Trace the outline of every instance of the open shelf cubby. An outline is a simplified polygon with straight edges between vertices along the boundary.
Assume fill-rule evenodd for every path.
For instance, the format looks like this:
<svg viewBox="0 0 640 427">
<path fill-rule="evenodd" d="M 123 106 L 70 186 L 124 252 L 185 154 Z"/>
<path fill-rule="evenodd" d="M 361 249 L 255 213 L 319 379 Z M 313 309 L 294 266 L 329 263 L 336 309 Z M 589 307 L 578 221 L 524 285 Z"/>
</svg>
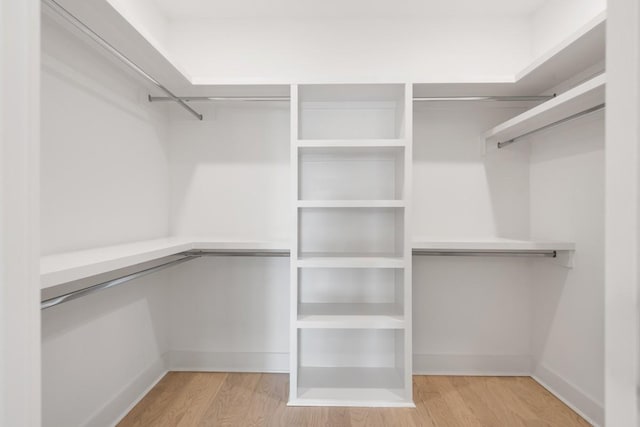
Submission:
<svg viewBox="0 0 640 427">
<path fill-rule="evenodd" d="M 404 147 L 376 147 L 356 148 L 326 147 L 324 148 L 299 148 L 299 157 L 298 198 L 305 201 L 322 200 L 335 200 L 348 201 L 363 200 L 402 200 L 404 195 Z"/>
<path fill-rule="evenodd" d="M 404 208 L 299 208 L 299 225 L 298 248 L 300 257 L 329 255 L 330 256 L 381 256 L 402 257 L 404 246 Z"/>
<path fill-rule="evenodd" d="M 404 327 L 404 269 L 382 269 L 378 268 L 356 269 L 326 268 L 322 269 L 300 269 L 298 273 L 298 288 L 299 298 L 297 328 L 361 328 L 384 329 L 400 329 Z"/>
<path fill-rule="evenodd" d="M 326 85 L 303 85 L 299 87 L 299 100 L 298 104 L 299 114 L 298 132 L 300 140 L 343 140 L 360 139 L 389 140 L 402 139 L 405 135 L 404 107 L 405 103 L 405 85 L 399 84 L 358 84 Z"/>
<path fill-rule="evenodd" d="M 297 400 L 290 402 L 291 405 L 311 406 L 319 405 L 336 406 L 413 406 L 410 394 L 407 394 L 405 370 L 405 331 L 401 329 L 300 329 L 297 334 L 300 345 L 300 353 L 298 373 Z"/>
</svg>

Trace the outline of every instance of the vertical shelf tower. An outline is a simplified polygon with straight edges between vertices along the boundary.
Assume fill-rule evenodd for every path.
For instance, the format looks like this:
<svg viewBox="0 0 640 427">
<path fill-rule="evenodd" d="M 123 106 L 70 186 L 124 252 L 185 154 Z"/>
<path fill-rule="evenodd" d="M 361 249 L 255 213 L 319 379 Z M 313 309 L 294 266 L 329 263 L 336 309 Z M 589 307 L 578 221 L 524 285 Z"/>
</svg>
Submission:
<svg viewBox="0 0 640 427">
<path fill-rule="evenodd" d="M 407 84 L 332 84 L 328 85 L 293 85 L 291 89 L 291 146 L 293 241 L 291 259 L 290 406 L 347 406 L 412 407 L 411 255 L 410 218 L 412 148 L 412 86 Z"/>
</svg>

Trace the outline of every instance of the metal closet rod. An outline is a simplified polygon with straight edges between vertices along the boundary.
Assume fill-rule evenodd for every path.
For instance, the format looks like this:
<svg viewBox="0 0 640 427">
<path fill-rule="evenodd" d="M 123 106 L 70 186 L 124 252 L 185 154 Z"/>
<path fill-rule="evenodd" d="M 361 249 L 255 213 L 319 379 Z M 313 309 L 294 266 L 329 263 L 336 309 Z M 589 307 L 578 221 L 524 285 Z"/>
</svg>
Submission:
<svg viewBox="0 0 640 427">
<path fill-rule="evenodd" d="M 42 0 L 42 2 L 54 12 L 67 21 L 98 44 L 107 51 L 113 55 L 139 75 L 151 83 L 167 95 L 167 99 L 177 103 L 194 116 L 200 120 L 204 117 L 188 105 L 182 100 L 126 56 L 119 51 L 85 24 L 79 19 L 54 0 Z"/>
<path fill-rule="evenodd" d="M 601 110 L 605 108 L 607 104 L 603 103 L 598 105 L 577 113 L 544 126 L 534 130 L 528 132 L 513 138 L 506 141 L 498 142 L 497 145 L 498 148 L 502 148 L 511 144 L 519 140 L 528 136 L 559 125 L 561 124 L 578 118 Z"/>
<path fill-rule="evenodd" d="M 45 309 L 70 301 L 83 297 L 98 291 L 118 286 L 130 281 L 147 275 L 164 269 L 168 267 L 176 265 L 198 258 L 200 256 L 194 255 L 186 255 L 185 257 L 180 259 L 171 261 L 146 269 L 104 282 L 100 283 L 56 297 L 41 301 L 41 310 Z"/>
<path fill-rule="evenodd" d="M 177 254 L 185 257 L 129 274 L 55 297 L 41 301 L 41 311 L 91 294 L 102 290 L 115 287 L 136 279 L 185 262 L 205 256 L 230 256 L 253 257 L 290 257 L 290 250 L 267 251 L 252 250 L 242 251 L 208 250 L 193 250 Z M 458 251 L 414 249 L 413 256 L 498 256 L 533 257 L 550 257 L 554 258 L 558 255 L 555 250 L 541 251 Z"/>
<path fill-rule="evenodd" d="M 492 256 L 498 256 L 502 257 L 506 256 L 513 257 L 546 257 L 557 258 L 557 251 L 553 250 L 527 251 L 482 251 L 462 250 L 458 251 L 436 250 L 429 250 L 413 249 L 413 256 L 479 256 L 483 257 Z"/>
<path fill-rule="evenodd" d="M 414 97 L 413 102 L 457 101 L 546 101 L 555 97 L 556 94 L 545 96 L 450 96 L 428 97 Z M 232 101 L 290 101 L 290 96 L 282 96 L 187 96 L 178 97 L 176 98 L 184 102 Z M 160 102 L 175 101 L 172 97 L 153 96 L 149 95 L 149 102 Z"/>
</svg>

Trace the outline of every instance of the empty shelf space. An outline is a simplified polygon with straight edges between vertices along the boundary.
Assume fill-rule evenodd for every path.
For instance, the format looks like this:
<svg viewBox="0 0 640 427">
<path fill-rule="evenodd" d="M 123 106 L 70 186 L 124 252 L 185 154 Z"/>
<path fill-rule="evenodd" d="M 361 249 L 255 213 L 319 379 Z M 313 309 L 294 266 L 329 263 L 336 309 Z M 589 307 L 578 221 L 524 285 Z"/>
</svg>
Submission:
<svg viewBox="0 0 640 427">
<path fill-rule="evenodd" d="M 299 200 L 297 204 L 299 208 L 379 208 L 377 207 L 383 208 L 387 207 L 396 208 L 403 208 L 406 203 L 402 200 Z"/>
<path fill-rule="evenodd" d="M 301 303 L 299 309 L 297 328 L 325 328 L 362 329 L 366 328 L 377 329 L 399 329 L 404 328 L 405 324 L 400 304 L 385 303 Z"/>
<path fill-rule="evenodd" d="M 406 399 L 403 387 L 403 378 L 399 371 L 394 368 L 329 367 L 300 367 L 298 373 L 298 399 L 288 402 L 291 406 L 381 406 L 414 407 L 413 402 Z"/>
<path fill-rule="evenodd" d="M 305 254 L 299 257 L 296 265 L 301 268 L 402 268 L 406 265 L 403 257 L 389 255 L 387 256 L 376 254 L 362 254 L 346 253 L 342 254 L 328 253 L 315 253 L 311 254 Z"/>
<path fill-rule="evenodd" d="M 590 80 L 575 87 L 560 95 L 521 114 L 489 130 L 485 135 L 485 142 L 492 145 L 514 139 L 582 112 L 598 106 L 605 102 L 605 95 L 606 75 L 602 74 Z"/>
</svg>

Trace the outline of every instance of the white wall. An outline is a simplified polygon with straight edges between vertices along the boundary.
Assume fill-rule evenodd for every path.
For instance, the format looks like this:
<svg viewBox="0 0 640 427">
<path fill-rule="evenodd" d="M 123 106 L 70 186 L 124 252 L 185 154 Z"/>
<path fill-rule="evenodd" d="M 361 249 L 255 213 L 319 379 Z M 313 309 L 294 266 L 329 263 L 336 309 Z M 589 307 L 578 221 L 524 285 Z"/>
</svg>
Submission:
<svg viewBox="0 0 640 427">
<path fill-rule="evenodd" d="M 262 103 L 198 104 L 197 108 L 204 114 L 205 120 L 198 123 L 179 111 L 172 112 L 170 130 L 171 174 L 171 234 L 186 236 L 204 236 L 225 240 L 270 241 L 287 241 L 289 237 L 289 193 L 290 189 L 289 152 L 289 103 Z M 170 334 L 172 366 L 176 369 L 197 369 L 286 371 L 288 367 L 288 321 L 289 265 L 288 258 L 208 257 L 171 269 L 171 282 L 180 285 L 171 288 L 170 297 L 172 301 Z"/>
<path fill-rule="evenodd" d="M 479 148 L 485 131 L 525 110 L 527 106 L 513 104 L 508 106 L 494 103 L 443 102 L 439 103 L 414 103 L 414 167 L 413 201 L 414 207 L 413 234 L 415 238 L 438 237 L 483 237 L 498 236 L 516 238 L 528 237 L 529 210 L 528 205 L 528 151 L 526 146 L 519 146 L 513 150 L 497 152 L 492 156 L 483 157 Z"/>
<path fill-rule="evenodd" d="M 535 239 L 570 241 L 576 244 L 574 267 L 570 269 L 544 261 L 536 262 L 531 269 L 533 316 L 532 346 L 535 363 L 534 373 L 537 377 L 579 409 L 588 417 L 599 425 L 603 425 L 604 383 L 604 194 L 604 114 L 600 112 L 535 135 L 531 137 L 531 237 Z"/>
<path fill-rule="evenodd" d="M 539 56 L 568 37 L 598 15 L 607 9 L 607 0 L 547 0 L 545 4 L 534 13 L 531 18 L 531 52 L 534 58 Z"/>
<path fill-rule="evenodd" d="M 168 156 L 166 144 L 165 115 L 156 107 L 151 107 L 144 98 L 146 94 L 138 80 L 134 80 L 97 52 L 100 48 L 76 39 L 45 16 L 43 27 L 42 120 L 42 202 L 41 206 L 42 254 L 48 254 L 115 244 L 164 236 L 168 234 Z"/>
<path fill-rule="evenodd" d="M 166 371 L 165 356 L 168 350 L 168 326 L 167 272 L 160 272 L 128 283 L 120 287 L 99 292 L 43 311 L 42 320 L 43 426 L 103 426 L 115 424 L 132 406 Z"/>
<path fill-rule="evenodd" d="M 449 18 L 411 19 L 279 20 L 274 19 L 234 20 L 175 20 L 170 22 L 167 50 L 174 60 L 190 73 L 194 83 L 211 84 L 336 82 L 340 83 L 385 82 L 479 81 L 509 80 L 515 72 L 527 65 L 529 58 L 529 23 L 523 18 L 477 19 L 476 18 Z"/>
<path fill-rule="evenodd" d="M 639 273 L 638 261 L 639 257 L 639 181 L 640 101 L 640 6 L 636 0 L 610 0 L 607 32 L 607 84 L 605 193 L 606 197 L 605 227 L 606 231 L 605 254 L 605 301 L 606 307 L 605 328 L 605 384 L 606 426 L 635 427 L 640 423 L 640 404 L 638 392 L 640 370 Z"/>
<path fill-rule="evenodd" d="M 198 109 L 205 117 L 204 121 L 198 122 L 178 110 L 172 114 L 170 130 L 171 174 L 171 230 L 173 235 L 190 236 L 207 236 L 221 239 L 259 241 L 289 240 L 289 103 L 267 103 L 261 102 L 218 105 L 209 103 L 197 104 Z"/>
<path fill-rule="evenodd" d="M 95 247 L 165 236 L 169 231 L 168 196 L 168 159 L 163 110 L 146 102 L 141 84 L 96 52 L 98 47 L 87 44 L 72 36 L 45 17 L 43 22 L 42 115 L 41 224 L 42 232 L 41 245 L 44 254 Z M 166 300 L 166 276 L 158 273 L 114 289 L 102 292 L 44 311 L 42 316 L 43 426 L 109 425 L 115 423 L 135 400 L 165 372 L 164 355 L 167 351 Z"/>
<path fill-rule="evenodd" d="M 38 208 L 39 202 L 39 84 L 40 69 L 39 62 L 39 0 L 16 1 L 0 1 L 0 425 L 33 427 L 40 426 L 41 405 L 40 392 L 40 349 L 39 274 L 38 270 L 39 240 Z"/>
</svg>

